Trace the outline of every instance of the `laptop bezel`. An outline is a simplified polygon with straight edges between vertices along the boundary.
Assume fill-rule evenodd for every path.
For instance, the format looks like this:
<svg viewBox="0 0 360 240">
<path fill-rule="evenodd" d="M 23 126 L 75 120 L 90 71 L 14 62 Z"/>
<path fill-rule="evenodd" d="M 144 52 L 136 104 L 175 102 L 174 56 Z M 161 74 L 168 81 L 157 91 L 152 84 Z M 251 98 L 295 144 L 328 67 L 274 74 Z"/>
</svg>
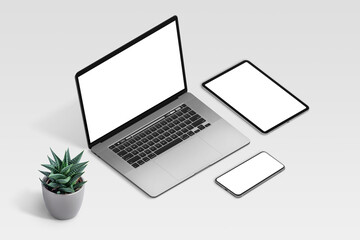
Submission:
<svg viewBox="0 0 360 240">
<path fill-rule="evenodd" d="M 86 67 L 76 73 L 75 77 L 78 95 L 80 103 L 81 110 L 87 141 L 88 147 L 90 149 L 97 144 L 111 137 L 149 115 L 160 109 L 168 104 L 173 101 L 181 95 L 187 92 L 187 87 L 186 80 L 185 69 L 182 50 L 178 20 L 176 15 L 156 26 L 134 39 L 110 53 L 103 57 Z M 119 126 L 113 130 L 99 138 L 90 143 L 89 133 L 82 99 L 80 86 L 79 81 L 79 77 L 94 68 L 108 60 L 118 54 L 137 43 L 154 33 L 168 25 L 174 22 L 174 20 L 176 24 L 180 55 L 181 61 L 184 85 L 184 89 L 171 96 L 163 101 L 134 118 Z"/>
</svg>

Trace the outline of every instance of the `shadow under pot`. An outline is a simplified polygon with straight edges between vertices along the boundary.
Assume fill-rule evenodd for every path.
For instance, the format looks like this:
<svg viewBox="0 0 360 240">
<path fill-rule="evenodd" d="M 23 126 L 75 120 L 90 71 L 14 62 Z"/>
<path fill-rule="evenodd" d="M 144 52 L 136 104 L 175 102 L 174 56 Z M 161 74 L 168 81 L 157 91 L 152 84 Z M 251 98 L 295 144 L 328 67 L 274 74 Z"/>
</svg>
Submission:
<svg viewBox="0 0 360 240">
<path fill-rule="evenodd" d="M 46 187 L 42 184 L 42 188 L 43 198 L 47 209 L 52 216 L 57 219 L 62 220 L 70 219 L 76 216 L 80 209 L 82 204 L 84 193 L 84 184 L 80 189 L 73 193 L 65 194 L 58 194 L 51 191 Z M 43 181 L 45 182 L 50 181 L 44 176 Z M 80 177 L 79 182 L 84 181 Z"/>
</svg>

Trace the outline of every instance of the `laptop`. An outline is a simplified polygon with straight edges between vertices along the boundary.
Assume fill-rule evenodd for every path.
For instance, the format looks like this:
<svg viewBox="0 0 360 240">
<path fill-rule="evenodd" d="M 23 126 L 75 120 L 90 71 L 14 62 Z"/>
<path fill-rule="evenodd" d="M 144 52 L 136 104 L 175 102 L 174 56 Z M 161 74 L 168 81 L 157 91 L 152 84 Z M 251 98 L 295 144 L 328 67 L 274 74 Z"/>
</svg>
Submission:
<svg viewBox="0 0 360 240">
<path fill-rule="evenodd" d="M 184 64 L 177 16 L 174 16 L 88 66 L 78 72 L 75 77 L 86 135 L 88 147 L 91 151 L 151 197 L 156 197 L 249 143 L 249 139 L 228 123 L 191 93 L 187 89 Z"/>
</svg>

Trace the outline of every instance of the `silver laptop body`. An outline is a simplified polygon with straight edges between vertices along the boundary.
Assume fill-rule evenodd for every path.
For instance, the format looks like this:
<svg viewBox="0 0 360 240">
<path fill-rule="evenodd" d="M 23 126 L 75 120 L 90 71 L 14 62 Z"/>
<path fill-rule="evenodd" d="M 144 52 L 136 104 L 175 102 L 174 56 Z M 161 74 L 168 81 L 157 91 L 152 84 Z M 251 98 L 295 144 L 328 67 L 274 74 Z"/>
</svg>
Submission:
<svg viewBox="0 0 360 240">
<path fill-rule="evenodd" d="M 151 197 L 156 197 L 249 143 L 249 139 L 229 124 L 187 90 L 177 17 L 174 16 L 125 45 L 78 72 L 75 76 L 88 144 L 90 150 Z"/>
</svg>

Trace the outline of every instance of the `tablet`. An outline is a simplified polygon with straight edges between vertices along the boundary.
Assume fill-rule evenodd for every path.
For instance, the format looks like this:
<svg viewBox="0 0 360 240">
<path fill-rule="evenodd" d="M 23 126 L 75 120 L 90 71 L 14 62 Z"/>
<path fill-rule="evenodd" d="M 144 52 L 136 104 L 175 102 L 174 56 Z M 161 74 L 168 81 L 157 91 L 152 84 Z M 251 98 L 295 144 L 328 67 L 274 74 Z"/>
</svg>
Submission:
<svg viewBox="0 0 360 240">
<path fill-rule="evenodd" d="M 246 60 L 237 64 L 229 69 L 219 74 L 207 81 L 203 83 L 204 87 L 225 104 L 246 120 L 256 128 L 263 133 L 267 133 L 271 131 L 293 118 L 308 110 L 308 106 L 257 67 L 249 61 Z"/>
</svg>

